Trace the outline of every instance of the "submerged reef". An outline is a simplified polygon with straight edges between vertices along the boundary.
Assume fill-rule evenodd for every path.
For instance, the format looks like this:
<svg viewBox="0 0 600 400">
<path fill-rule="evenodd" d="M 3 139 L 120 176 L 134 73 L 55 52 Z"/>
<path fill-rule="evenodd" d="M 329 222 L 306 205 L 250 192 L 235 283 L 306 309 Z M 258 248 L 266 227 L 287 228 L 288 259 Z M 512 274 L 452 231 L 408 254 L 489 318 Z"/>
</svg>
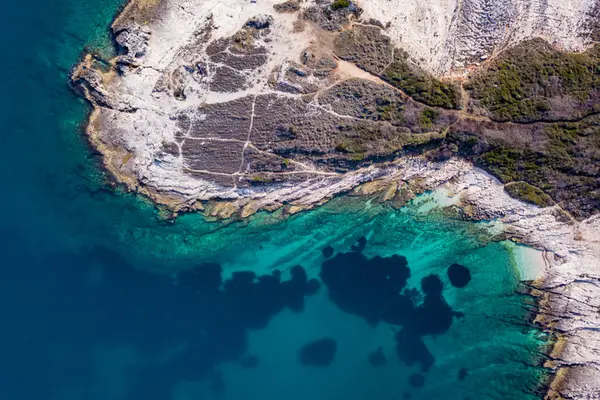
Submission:
<svg viewBox="0 0 600 400">
<path fill-rule="evenodd" d="M 381 347 L 378 348 L 378 349 L 369 355 L 368 360 L 371 365 L 376 367 L 385 365 L 387 364 L 387 360 L 383 352 Z"/>
<path fill-rule="evenodd" d="M 252 368 L 256 368 L 259 364 L 259 358 L 255 355 L 249 355 L 243 357 L 239 359 L 239 365 L 243 368 L 247 369 Z"/>
<path fill-rule="evenodd" d="M 466 267 L 462 265 L 458 264 L 453 264 L 448 267 L 447 274 L 449 279 L 451 283 L 454 287 L 460 288 L 464 287 L 470 282 L 471 278 L 470 270 Z"/>
<path fill-rule="evenodd" d="M 327 289 L 330 300 L 345 312 L 357 315 L 372 325 L 383 322 L 402 327 L 395 335 L 397 356 L 408 366 L 419 363 L 421 372 L 426 373 L 435 363 L 435 359 L 422 340 L 423 336 L 434 336 L 446 333 L 450 328 L 454 318 L 464 316 L 451 308 L 443 297 L 444 284 L 437 275 L 428 275 L 421 280 L 422 301 L 419 305 L 414 300 L 419 297 L 419 293 L 406 287 L 410 272 L 406 258 L 399 255 L 368 258 L 362 253 L 368 241 L 362 236 L 350 252 L 337 254 L 332 258 L 322 263 L 320 277 Z M 386 362 L 380 349 L 369 357 L 371 363 L 378 366 Z M 410 378 L 411 385 L 417 387 L 423 386 L 424 380 L 422 375 L 418 374 Z M 464 287 L 469 282 L 463 278 L 459 287 Z M 454 264 L 448 269 L 454 271 L 458 264 Z"/>
<path fill-rule="evenodd" d="M 318 281 L 307 278 L 304 268 L 297 266 L 290 269 L 291 279 L 282 281 L 279 270 L 269 275 L 258 276 L 252 271 L 234 272 L 230 279 L 222 279 L 222 267 L 218 264 L 203 264 L 178 274 L 175 285 L 164 277 L 148 273 L 136 272 L 127 268 L 116 267 L 104 270 L 104 278 L 113 283 L 118 279 L 126 283 L 135 283 L 136 287 L 143 288 L 144 293 L 137 293 L 140 311 L 132 314 L 130 308 L 124 308 L 120 313 L 112 308 L 107 309 L 109 321 L 121 321 L 120 331 L 125 335 L 137 333 L 140 326 L 146 326 L 160 315 L 161 324 L 169 325 L 169 329 L 157 329 L 145 333 L 146 350 L 159 351 L 173 345 L 184 336 L 187 342 L 186 346 L 171 356 L 166 364 L 141 367 L 137 374 L 141 377 L 156 376 L 156 380 L 148 382 L 146 377 L 136 385 L 134 398 L 158 398 L 156 394 L 164 394 L 159 398 L 167 398 L 180 379 L 199 380 L 208 380 L 213 391 L 221 392 L 226 390 L 226 384 L 221 372 L 214 369 L 226 361 L 238 361 L 243 368 L 255 368 L 258 364 L 258 355 L 246 356 L 248 330 L 260 330 L 283 309 L 287 308 L 296 313 L 302 312 L 305 297 L 315 294 L 319 287 Z M 123 296 L 127 293 L 124 286 Z"/>
<path fill-rule="evenodd" d="M 430 274 L 421 281 L 422 296 L 407 288 L 406 278 L 410 273 L 405 258 L 399 255 L 367 258 L 362 252 L 369 245 L 362 239 L 352 250 L 338 253 L 321 264 L 321 277 L 324 287 L 319 289 L 320 280 L 308 278 L 304 268 L 297 266 L 285 271 L 286 280 L 277 269 L 269 274 L 259 274 L 246 270 L 236 271 L 224 279 L 222 266 L 216 263 L 202 263 L 173 277 L 134 269 L 118 254 L 105 248 L 95 248 L 50 259 L 46 262 L 61 271 L 62 275 L 53 275 L 52 288 L 62 294 L 48 309 L 57 307 L 65 311 L 55 323 L 72 327 L 65 336 L 64 329 L 53 329 L 48 332 L 48 344 L 59 339 L 52 335 L 62 335 L 60 339 L 79 346 L 70 356 L 84 359 L 97 351 L 98 340 L 106 347 L 132 346 L 146 361 L 128 367 L 128 391 L 125 398 L 167 399 L 180 381 L 202 382 L 216 396 L 229 391 L 224 364 L 231 363 L 238 369 L 260 368 L 259 359 L 269 354 L 249 353 L 249 332 L 262 330 L 283 310 L 288 310 L 296 319 L 303 312 L 305 299 L 327 289 L 330 300 L 343 312 L 356 315 L 373 325 L 386 321 L 399 328 L 398 332 L 387 331 L 391 339 L 395 340 L 398 359 L 407 365 L 418 365 L 422 374 L 417 378 L 406 376 L 412 386 L 419 387 L 426 383 L 426 373 L 435 362 L 435 358 L 424 343 L 422 337 L 445 335 L 457 315 L 443 298 L 444 285 L 439 277 Z M 298 349 L 297 362 L 305 368 L 327 368 L 335 363 L 338 346 L 336 338 L 324 336 L 306 342 Z M 369 356 L 370 364 L 383 368 L 386 360 L 381 347 Z M 80 370 L 82 383 L 94 377 L 93 372 Z M 40 369 L 49 363 L 43 351 Z M 69 359 L 64 361 L 76 365 L 82 362 Z M 362 286 L 353 298 L 348 295 Z M 93 370 L 95 363 L 83 363 Z M 93 265 L 84 264 L 89 259 L 95 260 Z M 55 276 L 68 277 L 68 281 L 59 279 Z M 145 362 L 155 359 L 161 362 Z"/>
<path fill-rule="evenodd" d="M 299 351 L 299 363 L 304 366 L 325 367 L 329 366 L 334 361 L 337 348 L 337 342 L 332 338 L 323 338 L 305 344 Z"/>
</svg>

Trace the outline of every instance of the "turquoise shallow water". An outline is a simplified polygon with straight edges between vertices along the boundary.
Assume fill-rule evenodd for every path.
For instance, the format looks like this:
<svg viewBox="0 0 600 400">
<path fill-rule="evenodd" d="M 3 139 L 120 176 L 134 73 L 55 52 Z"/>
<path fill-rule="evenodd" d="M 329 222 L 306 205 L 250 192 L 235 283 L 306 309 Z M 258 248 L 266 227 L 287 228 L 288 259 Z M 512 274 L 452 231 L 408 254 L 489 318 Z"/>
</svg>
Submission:
<svg viewBox="0 0 600 400">
<path fill-rule="evenodd" d="M 0 398 L 10 400 L 59 399 L 309 399 L 533 399 L 542 377 L 540 349 L 544 337 L 526 324 L 530 301 L 517 293 L 520 281 L 507 246 L 502 243 L 488 243 L 483 224 L 460 222 L 436 214 L 418 215 L 415 205 L 396 211 L 358 199 L 338 199 L 321 208 L 283 220 L 279 214 L 262 213 L 248 221 L 231 224 L 207 223 L 198 215 L 185 215 L 173 223 L 158 221 L 155 208 L 134 196 L 108 190 L 94 154 L 87 148 L 80 131 L 88 107 L 67 88 L 68 73 L 86 45 L 110 54 L 107 28 L 121 1 L 30 0 L 9 4 L 1 14 L 3 91 L 0 97 L 0 177 L 3 183 L 0 234 L 3 263 L 0 284 Z M 328 366 L 302 366 L 298 351 L 310 341 L 333 338 L 336 352 Z M 327 285 L 314 286 L 312 279 L 319 278 L 327 245 L 346 258 Z M 397 278 L 377 280 L 375 271 L 388 259 L 373 262 L 373 257 L 390 257 L 396 254 L 406 257 L 410 277 L 399 258 L 392 262 Z M 464 289 L 452 286 L 446 270 L 454 262 L 469 268 L 472 279 Z M 252 271 L 259 276 L 272 276 L 277 269 L 282 277 L 245 281 L 239 271 Z M 368 356 L 380 348 L 387 361 L 384 366 L 372 366 Z M 403 307 L 390 309 L 389 292 L 402 294 Z M 304 267 L 306 279 L 298 275 L 287 285 L 295 265 Z M 362 236 L 368 241 L 362 253 L 351 250 Z M 424 385 L 417 389 L 409 377 L 423 373 Z M 421 281 L 432 273 L 439 277 L 424 288 Z M 212 263 L 222 266 L 222 279 Z M 440 281 L 444 288 L 440 295 L 436 288 Z M 467 377 L 458 378 L 462 368 Z"/>
</svg>

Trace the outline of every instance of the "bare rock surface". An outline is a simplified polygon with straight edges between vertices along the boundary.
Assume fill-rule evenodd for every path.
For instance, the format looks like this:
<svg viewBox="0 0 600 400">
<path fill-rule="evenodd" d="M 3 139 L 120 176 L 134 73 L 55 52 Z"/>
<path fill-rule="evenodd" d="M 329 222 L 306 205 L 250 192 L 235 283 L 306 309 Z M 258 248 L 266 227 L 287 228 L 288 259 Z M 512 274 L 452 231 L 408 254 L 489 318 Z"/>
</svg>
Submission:
<svg viewBox="0 0 600 400">
<path fill-rule="evenodd" d="M 453 71 L 460 73 L 461 68 L 470 64 L 482 61 L 493 56 L 506 48 L 529 38 L 540 37 L 571 51 L 581 51 L 594 39 L 592 35 L 597 35 L 597 12 L 598 2 L 593 0 L 451 0 L 404 0 L 402 6 L 392 7 L 390 1 L 366 1 L 360 4 L 364 11 L 363 15 L 391 24 L 387 31 L 394 43 L 404 48 L 421 67 L 438 74 L 447 74 Z"/>
</svg>

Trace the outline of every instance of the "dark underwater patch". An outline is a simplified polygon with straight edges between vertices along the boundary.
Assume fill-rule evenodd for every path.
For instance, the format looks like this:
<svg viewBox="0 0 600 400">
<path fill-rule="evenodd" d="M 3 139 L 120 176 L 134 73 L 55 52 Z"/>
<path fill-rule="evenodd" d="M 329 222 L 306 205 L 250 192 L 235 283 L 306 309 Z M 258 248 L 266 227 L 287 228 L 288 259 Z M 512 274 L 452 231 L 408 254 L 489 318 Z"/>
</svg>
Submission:
<svg viewBox="0 0 600 400">
<path fill-rule="evenodd" d="M 363 236 L 358 239 L 357 243 L 351 246 L 352 251 L 358 252 L 362 252 L 366 246 L 367 242 L 367 241 L 366 237 Z"/>
<path fill-rule="evenodd" d="M 333 256 L 334 252 L 334 251 L 333 247 L 329 246 L 327 246 L 323 248 L 322 253 L 325 258 L 329 258 Z"/>
<path fill-rule="evenodd" d="M 258 356 L 254 355 L 248 355 L 243 357 L 238 360 L 238 363 L 241 367 L 246 369 L 255 368 L 258 366 L 259 360 Z"/>
<path fill-rule="evenodd" d="M 419 388 L 423 387 L 425 383 L 425 379 L 423 375 L 418 373 L 409 376 L 408 381 L 408 382 L 410 386 L 415 388 Z"/>
<path fill-rule="evenodd" d="M 451 284 L 455 287 L 460 288 L 467 286 L 471 279 L 471 275 L 470 270 L 466 267 L 462 265 L 458 264 L 453 264 L 448 267 L 447 274 Z"/>
<path fill-rule="evenodd" d="M 387 364 L 387 360 L 385 356 L 381 347 L 378 348 L 378 349 L 370 354 L 368 358 L 369 363 L 373 366 L 382 366 L 386 364 Z"/>
<path fill-rule="evenodd" d="M 206 263 L 172 277 L 133 269 L 119 254 L 103 248 L 93 248 L 76 253 L 62 253 L 47 257 L 33 272 L 29 270 L 10 269 L 5 272 L 11 284 L 3 288 L 6 296 L 14 285 L 23 301 L 18 309 L 6 305 L 4 313 L 11 324 L 4 327 L 6 342 L 2 349 L 10 369 L 0 369 L 11 389 L 21 388 L 28 384 L 18 377 L 41 375 L 36 388 L 29 388 L 26 398 L 38 398 L 53 387 L 70 387 L 74 379 L 82 385 L 93 385 L 95 381 L 93 355 L 101 348 L 132 346 L 135 353 L 148 360 L 165 360 L 160 363 L 145 363 L 129 367 L 124 371 L 131 388 L 123 400 L 146 399 L 168 399 L 175 385 L 183 381 L 204 381 L 207 388 L 218 394 L 234 383 L 220 366 L 225 362 L 237 363 L 236 368 L 255 368 L 262 354 L 248 354 L 248 332 L 266 327 L 270 320 L 284 309 L 299 312 L 303 310 L 306 297 L 319 290 L 319 281 L 309 278 L 302 267 L 296 266 L 283 273 L 277 270 L 263 276 L 250 271 L 239 271 L 224 279 L 221 264 Z M 425 276 L 416 287 L 407 285 L 411 272 L 406 259 L 399 255 L 366 257 L 367 242 L 347 252 L 338 252 L 322 262 L 321 275 L 330 299 L 342 310 L 371 323 L 388 322 L 393 326 L 384 332 L 395 340 L 395 357 L 373 347 L 374 353 L 362 352 L 362 363 L 380 364 L 382 356 L 390 366 L 396 357 L 429 380 L 426 372 L 435 364 L 435 354 L 427 346 L 424 338 L 442 335 L 449 329 L 457 315 L 444 299 L 444 291 L 450 286 L 435 275 Z M 330 338 L 328 345 L 319 347 L 305 358 L 304 365 L 331 366 L 338 357 L 336 341 Z M 49 370 L 55 356 L 49 349 L 65 348 L 61 368 L 54 372 Z M 399 390 L 406 390 L 408 374 L 398 376 Z M 52 315 L 48 321 L 39 320 L 38 315 Z M 51 395 L 42 398 L 53 400 L 61 398 Z M 22 336 L 29 334 L 32 339 L 26 341 Z M 28 343 L 16 346 L 9 343 Z"/>
<path fill-rule="evenodd" d="M 15 337 L 14 343 L 31 343 L 25 348 L 21 346 L 1 346 L 5 360 L 11 360 L 12 372 L 0 367 L 0 372 L 15 385 L 15 391 L 26 386 L 18 377 L 36 375 L 45 378 L 29 389 L 28 398 L 63 398 L 48 394 L 53 387 L 68 388 L 75 382 L 92 384 L 94 375 L 92 359 L 97 349 L 131 346 L 135 352 L 150 360 L 170 355 L 160 363 L 149 363 L 127 369 L 128 381 L 132 387 L 125 399 L 168 399 L 175 384 L 183 380 L 206 381 L 215 392 L 225 391 L 225 380 L 217 368 L 222 362 L 233 361 L 250 368 L 258 362 L 258 358 L 246 357 L 248 331 L 264 328 L 273 317 L 286 308 L 296 312 L 303 311 L 305 297 L 315 293 L 321 284 L 315 279 L 310 280 L 301 266 L 292 267 L 289 280 L 284 280 L 278 270 L 269 275 L 257 275 L 251 271 L 236 272 L 228 279 L 223 279 L 221 265 L 212 263 L 203 264 L 179 274 L 176 278 L 133 269 L 120 255 L 105 248 L 92 248 L 76 253 L 62 253 L 47 257 L 35 270 L 11 271 L 13 285 L 37 293 L 19 308 L 19 316 L 4 315 L 15 323 L 4 329 L 4 338 Z M 56 356 L 52 349 L 63 348 L 60 372 L 52 373 L 53 360 Z M 32 340 L 15 339 L 30 331 Z M 32 317 L 51 314 L 51 321 Z"/>
<path fill-rule="evenodd" d="M 225 390 L 226 386 L 223 376 L 222 372 L 219 370 L 215 370 L 210 378 L 209 389 L 210 387 L 211 392 L 218 395 L 222 394 Z"/>
<path fill-rule="evenodd" d="M 405 322 L 398 319 L 409 316 L 412 304 L 405 296 L 398 296 L 398 292 L 402 291 L 410 275 L 410 271 L 405 257 L 395 255 L 387 258 L 377 257 L 369 259 L 358 251 L 362 247 L 359 243 L 355 251 L 344 253 L 339 253 L 334 257 L 322 263 L 320 277 L 329 290 L 329 299 L 345 312 L 360 316 L 370 323 L 375 324 L 383 320 L 392 323 L 398 323 Z"/>
<path fill-rule="evenodd" d="M 327 367 L 334 361 L 337 348 L 337 342 L 332 338 L 323 338 L 308 343 L 301 347 L 299 351 L 299 363 L 304 366 Z"/>
<path fill-rule="evenodd" d="M 435 359 L 424 343 L 421 337 L 439 335 L 449 331 L 454 318 L 461 315 L 452 310 L 443 297 L 444 282 L 436 275 L 428 275 L 421 280 L 421 293 L 415 288 L 405 288 L 411 273 L 406 258 L 399 255 L 368 258 L 362 253 L 367 244 L 366 238 L 361 237 L 356 245 L 352 246 L 350 252 L 338 254 L 322 263 L 320 276 L 329 292 L 329 299 L 343 311 L 363 318 L 372 326 L 382 321 L 402 327 L 395 335 L 397 356 L 407 365 L 420 364 L 421 372 L 426 372 L 433 366 Z"/>
<path fill-rule="evenodd" d="M 420 337 L 416 335 L 408 329 L 403 329 L 394 336 L 397 343 L 396 348 L 396 353 L 400 360 L 404 362 L 407 366 L 411 366 L 418 362 L 421 366 L 421 371 L 426 372 L 433 366 L 435 359 Z"/>
<path fill-rule="evenodd" d="M 458 380 L 461 381 L 467 378 L 468 376 L 468 370 L 465 368 L 461 368 L 458 373 Z"/>
</svg>

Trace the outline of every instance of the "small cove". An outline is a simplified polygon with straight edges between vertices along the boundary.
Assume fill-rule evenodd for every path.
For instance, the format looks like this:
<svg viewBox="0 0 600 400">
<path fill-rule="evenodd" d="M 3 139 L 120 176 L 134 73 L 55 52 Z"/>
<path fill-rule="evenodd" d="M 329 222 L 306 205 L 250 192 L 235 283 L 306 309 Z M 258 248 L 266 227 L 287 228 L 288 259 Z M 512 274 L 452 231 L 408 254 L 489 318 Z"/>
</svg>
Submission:
<svg viewBox="0 0 600 400">
<path fill-rule="evenodd" d="M 0 228 L 4 266 L 0 289 L 0 314 L 5 326 L 1 337 L 0 397 L 8 399 L 140 399 L 218 399 L 268 398 L 363 399 L 367 398 L 412 399 L 533 399 L 543 375 L 541 350 L 546 338 L 527 324 L 530 300 L 519 293 L 521 277 L 515 263 L 530 271 L 508 243 L 491 241 L 485 224 L 460 221 L 415 203 L 398 210 L 345 196 L 322 207 L 284 219 L 277 213 L 260 213 L 247 221 L 232 224 L 208 223 L 200 215 L 186 214 L 173 223 L 158 220 L 156 208 L 135 196 L 110 189 L 81 133 L 88 106 L 67 87 L 68 73 L 86 45 L 110 53 L 108 25 L 120 6 L 120 1 L 78 2 L 63 0 L 54 4 L 32 1 L 10 4 L 1 25 L 5 39 L 3 52 L 12 59 L 1 66 L 7 79 L 1 117 L 3 140 L 0 173 L 7 188 L 2 200 L 4 214 Z M 215 314 L 219 303 L 196 286 L 184 285 L 179 272 L 214 262 L 222 266 L 222 281 L 232 280 L 235 271 L 251 271 L 258 276 L 269 276 L 280 269 L 282 283 L 291 279 L 291 268 L 301 264 L 309 280 L 320 278 L 324 248 L 331 245 L 336 253 L 349 252 L 361 237 L 367 238 L 364 258 L 404 256 L 411 273 L 403 289 L 416 289 L 415 308 L 423 303 L 422 279 L 434 273 L 442 281 L 444 301 L 464 318 L 453 317 L 450 329 L 437 335 L 423 334 L 422 341 L 435 359 L 420 389 L 408 384 L 409 376 L 420 373 L 419 363 L 409 366 L 398 358 L 395 338 L 402 325 L 385 322 L 370 323 L 361 316 L 344 311 L 330 299 L 324 283 L 314 292 L 303 286 L 289 298 L 249 305 L 247 315 L 261 314 L 261 325 L 237 326 L 232 315 Z M 302 344 L 324 337 L 332 337 L 338 345 L 331 365 L 319 368 L 299 365 L 297 353 Z M 210 325 L 226 327 L 214 343 L 237 351 L 215 351 L 210 367 L 192 345 L 202 337 L 210 337 Z M 453 288 L 447 277 L 447 268 L 455 262 L 468 267 L 473 278 L 465 288 Z M 367 357 L 380 347 L 388 362 L 375 368 Z M 255 368 L 241 368 L 238 356 L 253 355 L 259 360 Z M 244 299 L 244 292 L 236 288 L 231 296 L 218 295 L 222 302 Z M 302 297 L 302 311 L 291 309 Z M 466 379 L 457 379 L 462 368 L 468 371 Z"/>
</svg>

